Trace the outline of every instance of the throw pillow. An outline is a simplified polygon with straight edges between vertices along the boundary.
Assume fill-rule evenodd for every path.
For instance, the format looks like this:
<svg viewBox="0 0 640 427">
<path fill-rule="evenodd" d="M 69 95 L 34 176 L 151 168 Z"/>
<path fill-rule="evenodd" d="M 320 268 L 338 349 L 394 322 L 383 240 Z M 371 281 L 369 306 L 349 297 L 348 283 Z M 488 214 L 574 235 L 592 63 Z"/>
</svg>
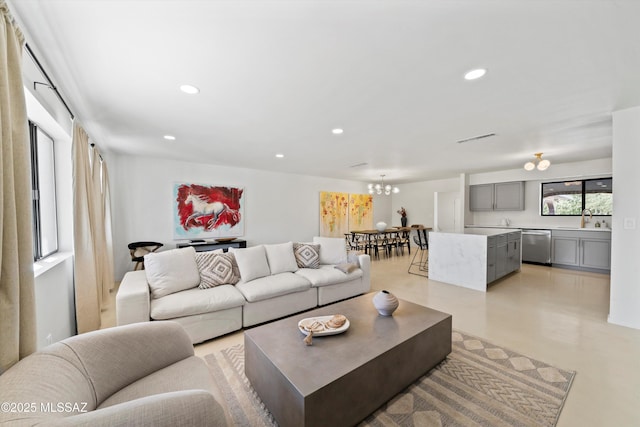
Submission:
<svg viewBox="0 0 640 427">
<path fill-rule="evenodd" d="M 145 272 L 147 279 L 153 298 L 159 298 L 180 291 L 196 287 L 200 281 L 200 276 L 195 259 L 195 249 L 192 247 L 177 249 L 154 253 L 150 253 L 144 256 Z"/>
<path fill-rule="evenodd" d="M 313 242 L 320 245 L 320 264 L 341 264 L 347 262 L 347 254 L 345 242 L 344 238 L 319 237 L 315 235 Z"/>
<path fill-rule="evenodd" d="M 343 263 L 345 264 L 340 264 L 333 267 L 341 271 L 346 274 L 348 274 L 358 269 L 359 268 L 357 264 L 349 263 Z"/>
<path fill-rule="evenodd" d="M 255 247 L 245 248 L 230 248 L 229 251 L 232 252 L 236 259 L 237 264 L 239 268 L 241 278 L 244 282 L 248 282 L 254 279 L 271 275 L 264 246 L 260 245 Z"/>
<path fill-rule="evenodd" d="M 264 245 L 269 266 L 272 275 L 285 272 L 295 272 L 298 268 L 293 249 L 293 242 L 288 242 L 281 244 Z"/>
<path fill-rule="evenodd" d="M 303 268 L 307 268 L 318 269 L 320 263 L 319 261 L 320 245 L 317 245 L 305 243 L 294 243 L 293 247 L 295 259 L 298 267 Z"/>
<path fill-rule="evenodd" d="M 204 289 L 211 288 L 219 285 L 228 284 L 236 284 L 240 279 L 240 273 L 234 255 L 230 253 L 216 253 L 216 251 L 208 251 L 206 252 L 196 252 L 195 257 L 200 276 L 200 283 L 199 288 Z"/>
</svg>

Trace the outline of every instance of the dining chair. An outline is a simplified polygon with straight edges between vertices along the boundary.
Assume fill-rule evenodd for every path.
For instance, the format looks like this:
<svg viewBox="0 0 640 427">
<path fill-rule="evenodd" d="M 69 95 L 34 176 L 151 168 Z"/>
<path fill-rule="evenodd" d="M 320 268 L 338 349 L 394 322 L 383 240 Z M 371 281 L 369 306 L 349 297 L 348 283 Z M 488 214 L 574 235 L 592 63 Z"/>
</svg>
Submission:
<svg viewBox="0 0 640 427">
<path fill-rule="evenodd" d="M 396 244 L 398 251 L 399 249 L 400 254 L 404 254 L 404 247 L 406 246 L 410 256 L 411 252 L 410 235 L 410 232 L 408 231 L 399 231 L 397 236 L 397 240 Z"/>
<path fill-rule="evenodd" d="M 354 233 L 345 233 L 346 246 L 348 250 L 357 251 L 364 251 L 366 243 L 360 234 Z"/>
<path fill-rule="evenodd" d="M 379 233 L 374 236 L 374 243 L 373 248 L 376 259 L 379 259 L 379 254 L 381 250 L 385 255 L 389 256 L 389 248 L 388 239 L 386 233 Z"/>
</svg>

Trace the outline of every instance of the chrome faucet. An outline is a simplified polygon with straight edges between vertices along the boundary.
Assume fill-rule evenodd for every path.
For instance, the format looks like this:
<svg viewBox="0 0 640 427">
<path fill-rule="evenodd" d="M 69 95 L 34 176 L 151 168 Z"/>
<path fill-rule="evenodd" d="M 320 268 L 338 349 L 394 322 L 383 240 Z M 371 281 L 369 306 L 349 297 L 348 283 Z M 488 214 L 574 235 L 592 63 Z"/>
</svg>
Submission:
<svg viewBox="0 0 640 427">
<path fill-rule="evenodd" d="M 589 209 L 585 209 L 582 211 L 580 228 L 585 228 L 585 222 L 589 222 L 590 221 L 585 221 L 585 213 L 588 213 L 589 215 L 589 220 L 593 219 L 592 218 L 592 213 Z"/>
</svg>

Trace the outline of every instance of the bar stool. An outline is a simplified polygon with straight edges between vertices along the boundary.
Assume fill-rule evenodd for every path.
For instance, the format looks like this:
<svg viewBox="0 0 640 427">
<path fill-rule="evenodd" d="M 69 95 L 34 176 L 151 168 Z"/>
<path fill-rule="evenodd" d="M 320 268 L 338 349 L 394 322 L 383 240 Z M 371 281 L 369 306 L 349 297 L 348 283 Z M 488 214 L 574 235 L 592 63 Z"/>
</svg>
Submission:
<svg viewBox="0 0 640 427">
<path fill-rule="evenodd" d="M 410 264 L 408 269 L 408 273 L 412 274 L 417 275 L 428 277 L 428 240 L 426 231 L 423 229 L 416 229 L 416 234 L 413 235 L 413 239 L 418 249 L 415 253 L 411 263 Z M 413 266 L 417 266 L 418 272 L 412 272 L 411 270 Z M 420 256 L 418 261 L 415 260 L 419 253 Z M 419 235 L 422 230 L 423 234 Z"/>
</svg>

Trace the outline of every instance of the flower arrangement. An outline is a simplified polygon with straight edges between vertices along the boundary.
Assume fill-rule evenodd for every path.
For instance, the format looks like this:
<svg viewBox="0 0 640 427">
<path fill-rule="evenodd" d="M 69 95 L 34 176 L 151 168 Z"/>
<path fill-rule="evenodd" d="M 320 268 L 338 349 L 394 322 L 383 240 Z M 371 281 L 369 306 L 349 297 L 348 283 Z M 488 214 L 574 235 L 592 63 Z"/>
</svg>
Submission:
<svg viewBox="0 0 640 427">
<path fill-rule="evenodd" d="M 407 213 L 404 207 L 402 207 L 396 212 L 402 216 L 400 217 L 404 217 L 403 218 L 407 216 Z"/>
</svg>

